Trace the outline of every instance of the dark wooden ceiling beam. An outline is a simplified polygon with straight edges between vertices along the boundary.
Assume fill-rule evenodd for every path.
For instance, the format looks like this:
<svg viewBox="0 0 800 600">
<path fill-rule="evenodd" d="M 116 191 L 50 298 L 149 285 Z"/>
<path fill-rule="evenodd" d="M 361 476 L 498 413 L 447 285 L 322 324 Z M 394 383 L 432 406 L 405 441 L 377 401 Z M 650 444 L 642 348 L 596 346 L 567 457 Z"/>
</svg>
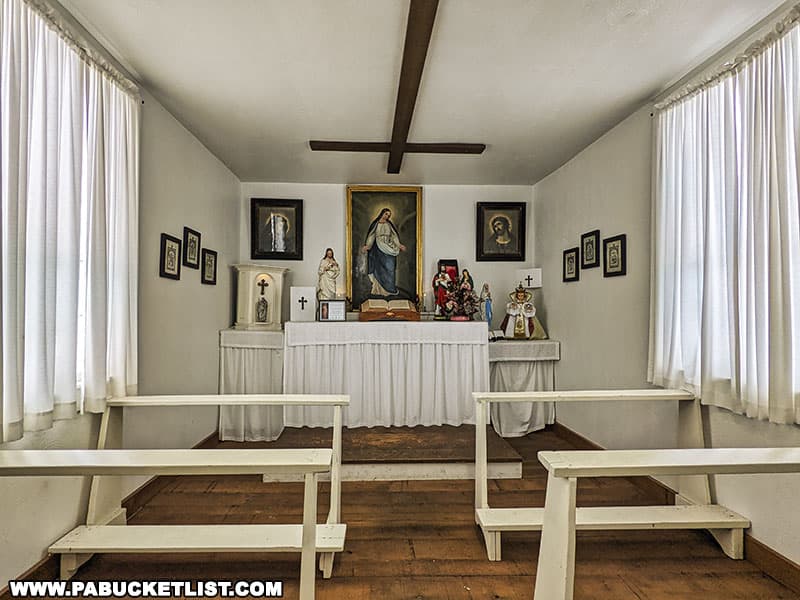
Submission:
<svg viewBox="0 0 800 600">
<path fill-rule="evenodd" d="M 390 144 L 387 142 L 360 142 L 338 141 L 327 141 L 311 140 L 309 144 L 312 151 L 327 151 L 350 152 L 389 152 Z"/>
<path fill-rule="evenodd" d="M 487 145 L 480 143 L 406 143 L 404 151 L 407 153 L 423 153 L 446 154 L 474 154 L 472 155 L 482 154 Z"/>
<path fill-rule="evenodd" d="M 456 154 L 482 154 L 486 147 L 485 144 L 475 143 L 457 143 L 407 143 L 404 148 L 404 153 Z M 312 151 L 359 152 L 380 152 L 389 153 L 391 144 L 388 142 L 366 142 L 332 141 L 311 140 L 309 144 Z"/>
<path fill-rule="evenodd" d="M 438 6 L 438 0 L 410 0 L 409 11 L 404 50 L 390 145 L 388 165 L 388 173 L 397 174 L 400 170 L 419 88 Z"/>
</svg>

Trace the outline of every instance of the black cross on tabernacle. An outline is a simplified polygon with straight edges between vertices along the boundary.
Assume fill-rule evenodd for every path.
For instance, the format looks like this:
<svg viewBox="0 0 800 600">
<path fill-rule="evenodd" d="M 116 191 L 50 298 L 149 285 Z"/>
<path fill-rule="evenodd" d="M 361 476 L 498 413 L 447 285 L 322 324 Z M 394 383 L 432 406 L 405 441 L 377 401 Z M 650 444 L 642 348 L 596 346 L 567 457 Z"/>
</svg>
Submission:
<svg viewBox="0 0 800 600">
<path fill-rule="evenodd" d="M 525 279 L 528 287 L 531 287 L 532 283 L 532 279 L 531 275 L 528 275 Z"/>
<path fill-rule="evenodd" d="M 301 310 L 304 310 L 305 308 L 305 303 L 309 302 L 309 300 L 307 300 L 303 295 L 298 301 L 301 305 Z"/>
<path fill-rule="evenodd" d="M 259 295 L 264 296 L 265 294 L 265 288 L 269 286 L 268 282 L 264 279 L 263 279 L 256 284 L 261 288 L 261 294 Z"/>
</svg>

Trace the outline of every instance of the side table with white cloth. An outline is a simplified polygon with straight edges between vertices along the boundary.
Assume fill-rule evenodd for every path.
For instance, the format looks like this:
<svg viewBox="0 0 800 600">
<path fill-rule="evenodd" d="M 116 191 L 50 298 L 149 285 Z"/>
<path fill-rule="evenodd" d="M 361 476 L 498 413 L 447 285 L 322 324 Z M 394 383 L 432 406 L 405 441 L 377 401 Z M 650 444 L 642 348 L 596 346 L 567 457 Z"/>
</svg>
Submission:
<svg viewBox="0 0 800 600">
<path fill-rule="evenodd" d="M 505 340 L 490 343 L 489 350 L 490 392 L 551 391 L 555 389 L 555 361 L 560 360 L 560 342 L 552 340 Z M 495 431 L 503 437 L 521 437 L 555 422 L 555 409 L 553 403 L 498 403 L 491 406 L 491 418 Z"/>
<path fill-rule="evenodd" d="M 375 426 L 459 425 L 474 422 L 473 391 L 489 390 L 488 331 L 486 322 L 382 321 L 378 322 L 311 323 L 291 322 L 285 323 L 284 394 L 349 394 L 350 406 L 344 411 L 343 424 L 348 427 Z M 285 415 L 286 426 L 329 426 L 330 418 L 327 409 L 286 407 Z"/>
<path fill-rule="evenodd" d="M 220 332 L 220 355 L 219 394 L 282 394 L 284 332 L 227 329 Z M 242 441 L 271 441 L 277 439 L 284 428 L 283 406 L 220 406 L 219 435 L 221 440 Z"/>
</svg>

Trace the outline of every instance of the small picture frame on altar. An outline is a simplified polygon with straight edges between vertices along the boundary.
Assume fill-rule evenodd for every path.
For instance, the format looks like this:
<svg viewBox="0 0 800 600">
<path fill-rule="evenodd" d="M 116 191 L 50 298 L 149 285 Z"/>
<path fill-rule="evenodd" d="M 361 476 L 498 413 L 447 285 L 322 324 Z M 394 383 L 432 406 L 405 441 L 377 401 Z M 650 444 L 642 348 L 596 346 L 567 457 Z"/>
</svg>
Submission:
<svg viewBox="0 0 800 600">
<path fill-rule="evenodd" d="M 321 322 L 327 322 L 346 321 L 346 301 L 343 299 L 330 299 L 328 300 L 320 300 L 318 310 L 318 320 Z"/>
</svg>

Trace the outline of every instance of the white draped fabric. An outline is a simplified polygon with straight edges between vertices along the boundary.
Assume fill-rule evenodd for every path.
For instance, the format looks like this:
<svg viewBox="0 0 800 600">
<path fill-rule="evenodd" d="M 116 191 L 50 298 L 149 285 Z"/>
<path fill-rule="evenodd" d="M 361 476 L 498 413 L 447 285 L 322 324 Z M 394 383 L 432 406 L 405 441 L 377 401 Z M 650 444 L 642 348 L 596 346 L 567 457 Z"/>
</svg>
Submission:
<svg viewBox="0 0 800 600">
<path fill-rule="evenodd" d="M 500 341 L 489 344 L 490 390 L 494 392 L 551 391 L 555 389 L 555 361 L 560 360 L 560 343 L 552 340 Z M 491 408 L 491 421 L 496 432 L 503 437 L 520 437 L 541 429 L 555 422 L 555 408 L 553 403 L 492 403 Z"/>
<path fill-rule="evenodd" d="M 286 323 L 284 393 L 345 393 L 351 396 L 350 407 L 344 410 L 343 421 L 346 427 L 375 426 L 457 425 L 474 422 L 474 403 L 471 396 L 472 391 L 488 391 L 488 330 L 485 322 L 444 323 L 436 322 L 387 322 L 376 323 Z M 285 408 L 286 426 L 331 426 L 332 410 L 315 408 Z"/>
<path fill-rule="evenodd" d="M 777 423 L 800 423 L 800 199 L 798 181 L 800 134 L 800 31 L 795 23 L 783 36 L 773 39 L 734 72 L 660 112 L 657 120 L 653 216 L 654 224 L 649 381 L 665 387 L 682 387 L 702 396 L 704 402 Z"/>
<path fill-rule="evenodd" d="M 54 419 L 70 418 L 83 408 L 95 412 L 103 411 L 106 397 L 135 393 L 137 364 L 137 290 L 139 105 L 136 100 L 83 59 L 37 14 L 20 0 L 3 0 L 0 33 L 2 92 L 0 105 L 0 242 L 2 246 L 0 320 L 2 393 L 0 442 L 20 438 L 23 431 L 49 428 Z"/>
<path fill-rule="evenodd" d="M 220 333 L 220 394 L 282 394 L 282 381 L 284 336 L 282 332 L 225 330 Z M 221 406 L 219 418 L 219 434 L 221 440 L 246 441 L 271 441 L 277 439 L 283 431 L 283 406 Z"/>
</svg>

